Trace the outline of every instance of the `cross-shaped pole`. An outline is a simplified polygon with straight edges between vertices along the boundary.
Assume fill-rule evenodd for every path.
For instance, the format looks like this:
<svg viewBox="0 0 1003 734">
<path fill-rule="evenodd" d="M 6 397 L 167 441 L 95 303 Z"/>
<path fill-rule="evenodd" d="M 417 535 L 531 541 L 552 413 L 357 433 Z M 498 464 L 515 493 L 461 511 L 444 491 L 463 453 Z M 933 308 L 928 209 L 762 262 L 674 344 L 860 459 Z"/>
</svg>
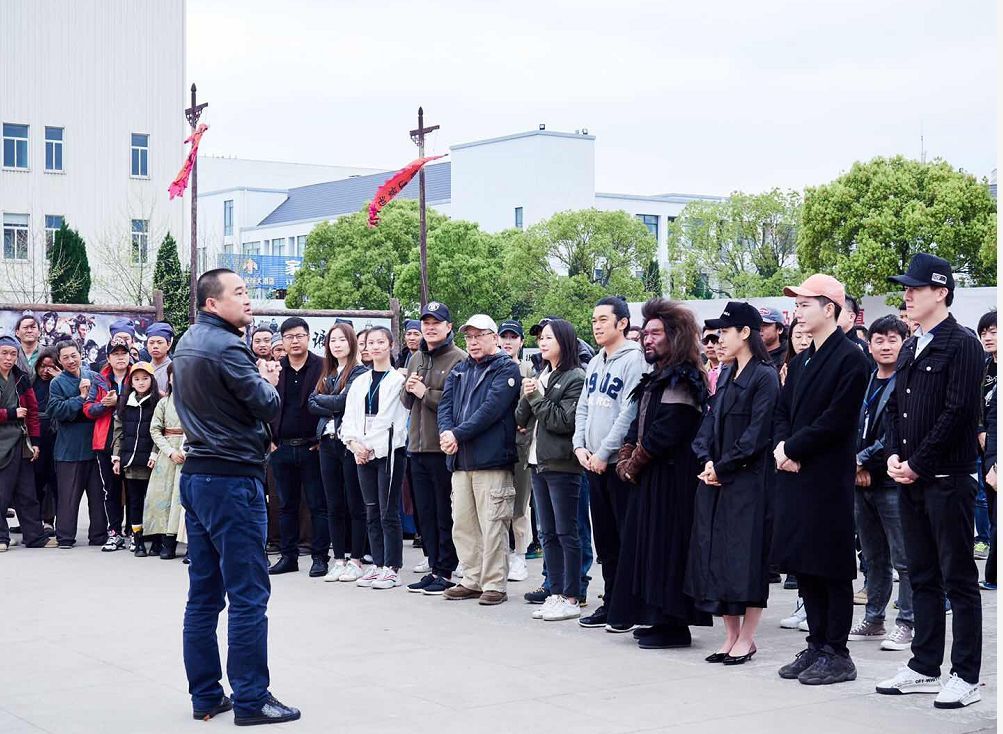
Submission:
<svg viewBox="0 0 1003 734">
<path fill-rule="evenodd" d="M 191 227 L 190 250 L 190 288 L 189 321 L 192 325 L 195 321 L 196 305 L 196 286 L 198 274 L 197 241 L 197 197 L 198 193 L 197 174 L 197 155 L 192 165 L 191 180 Z M 185 114 L 193 133 L 196 128 L 202 112 L 207 107 L 208 103 L 197 104 L 196 99 L 196 86 L 193 82 L 191 86 L 191 107 L 185 109 Z"/>
<path fill-rule="evenodd" d="M 429 294 L 427 264 L 427 237 L 425 187 L 425 173 L 423 167 L 419 172 L 419 203 L 420 225 L 420 264 L 421 286 L 421 303 L 422 309 L 429 302 Z M 423 121 L 423 109 L 419 106 L 418 113 L 418 128 L 410 131 L 411 139 L 417 144 L 419 151 L 419 158 L 423 158 L 425 154 L 424 147 L 426 133 L 432 132 L 439 129 L 439 125 L 425 127 Z"/>
</svg>

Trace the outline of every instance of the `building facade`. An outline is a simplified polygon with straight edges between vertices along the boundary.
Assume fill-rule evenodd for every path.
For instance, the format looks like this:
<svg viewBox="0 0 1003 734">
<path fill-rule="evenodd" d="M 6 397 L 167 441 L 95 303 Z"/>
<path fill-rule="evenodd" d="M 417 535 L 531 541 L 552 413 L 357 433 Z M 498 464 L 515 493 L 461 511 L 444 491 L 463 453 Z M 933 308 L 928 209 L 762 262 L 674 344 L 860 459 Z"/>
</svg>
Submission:
<svg viewBox="0 0 1003 734">
<path fill-rule="evenodd" d="M 0 212 L 3 224 L 3 247 L 0 253 L 0 301 L 44 302 L 49 299 L 45 250 L 62 221 L 80 233 L 86 243 L 92 272 L 92 302 L 133 302 L 149 290 L 158 245 L 168 232 L 184 242 L 185 211 L 182 199 L 169 200 L 167 190 L 183 159 L 185 88 L 185 2 L 181 0 L 4 0 L 0 5 L 0 120 L 3 138 L 0 165 Z"/>
</svg>

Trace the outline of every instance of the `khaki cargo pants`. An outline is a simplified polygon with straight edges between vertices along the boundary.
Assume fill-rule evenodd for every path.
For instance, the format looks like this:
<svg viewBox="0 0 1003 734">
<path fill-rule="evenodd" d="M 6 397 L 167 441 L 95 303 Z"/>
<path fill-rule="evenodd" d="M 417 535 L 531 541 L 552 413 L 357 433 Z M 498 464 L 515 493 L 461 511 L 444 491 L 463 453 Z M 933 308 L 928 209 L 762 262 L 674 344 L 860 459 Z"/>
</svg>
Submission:
<svg viewBox="0 0 1003 734">
<path fill-rule="evenodd" d="M 509 528 L 513 516 L 516 493 L 512 470 L 477 470 L 473 471 L 457 471 L 452 474 L 452 491 L 453 539 L 459 561 L 464 567 L 463 586 L 476 591 L 506 591 L 508 574 Z"/>
</svg>

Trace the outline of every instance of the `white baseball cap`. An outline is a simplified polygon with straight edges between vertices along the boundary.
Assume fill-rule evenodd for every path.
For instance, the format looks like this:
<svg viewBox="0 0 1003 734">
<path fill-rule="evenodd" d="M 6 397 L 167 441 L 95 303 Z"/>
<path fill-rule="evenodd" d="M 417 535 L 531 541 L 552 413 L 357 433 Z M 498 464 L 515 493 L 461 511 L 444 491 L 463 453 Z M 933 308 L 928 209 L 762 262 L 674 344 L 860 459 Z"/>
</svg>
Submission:
<svg viewBox="0 0 1003 734">
<path fill-rule="evenodd" d="M 493 333 L 497 333 L 498 329 L 496 322 L 490 317 L 484 314 L 474 314 L 469 318 L 459 330 L 463 332 L 471 328 L 483 331 L 489 331 Z"/>
</svg>

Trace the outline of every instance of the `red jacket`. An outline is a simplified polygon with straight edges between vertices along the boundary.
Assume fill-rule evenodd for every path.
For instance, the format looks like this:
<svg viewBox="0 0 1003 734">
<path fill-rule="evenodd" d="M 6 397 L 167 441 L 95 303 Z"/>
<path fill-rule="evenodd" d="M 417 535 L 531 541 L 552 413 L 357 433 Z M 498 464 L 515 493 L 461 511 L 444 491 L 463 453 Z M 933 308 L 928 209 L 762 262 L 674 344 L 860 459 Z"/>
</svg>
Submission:
<svg viewBox="0 0 1003 734">
<path fill-rule="evenodd" d="M 116 406 L 106 407 L 101 404 L 101 400 L 110 392 L 110 388 L 114 385 L 114 377 L 110 365 L 106 365 L 98 374 L 99 379 L 95 380 L 91 386 L 87 399 L 83 406 L 83 412 L 86 417 L 94 421 L 94 427 L 92 443 L 92 449 L 96 451 L 110 451 L 112 446 L 113 432 L 113 422 Z"/>
<path fill-rule="evenodd" d="M 28 435 L 32 438 L 40 438 L 40 424 L 37 400 L 27 375 L 15 366 L 11 373 L 15 380 L 15 386 L 18 396 L 19 406 L 27 409 L 27 415 L 25 419 L 28 431 Z M 16 413 L 11 414 L 6 408 L 0 408 L 0 423 L 18 421 Z"/>
</svg>

